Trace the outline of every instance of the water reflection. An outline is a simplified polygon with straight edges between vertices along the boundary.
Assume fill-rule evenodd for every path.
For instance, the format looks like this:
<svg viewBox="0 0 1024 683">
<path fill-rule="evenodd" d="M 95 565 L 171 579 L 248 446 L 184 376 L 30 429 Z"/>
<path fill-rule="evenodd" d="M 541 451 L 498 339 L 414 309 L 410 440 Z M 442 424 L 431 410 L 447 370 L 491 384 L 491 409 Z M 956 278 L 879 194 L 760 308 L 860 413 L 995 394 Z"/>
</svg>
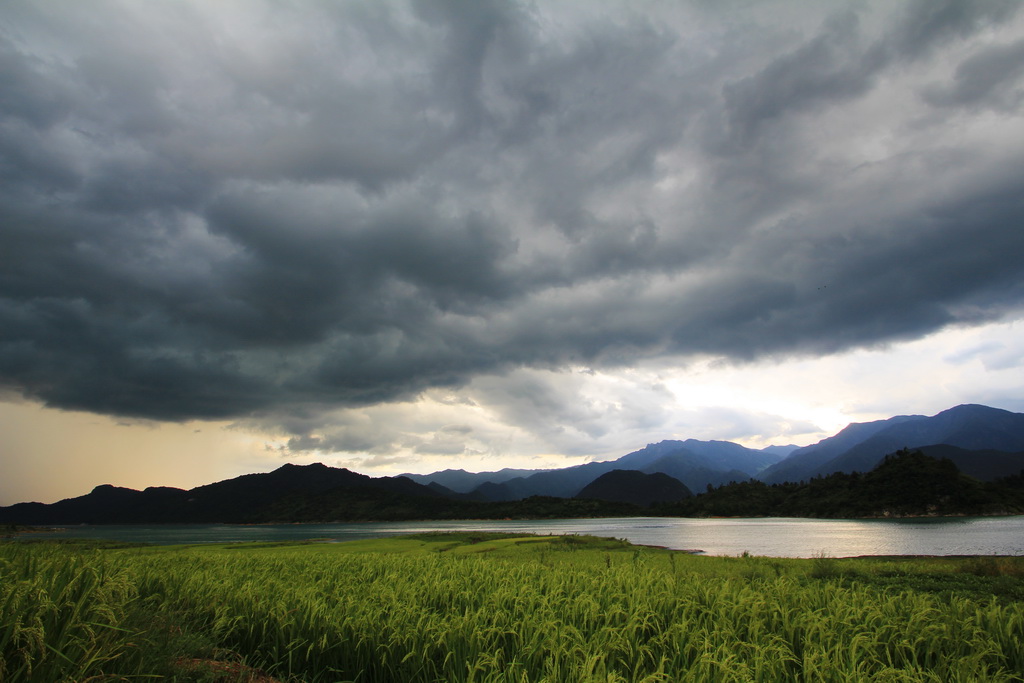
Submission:
<svg viewBox="0 0 1024 683">
<path fill-rule="evenodd" d="M 343 541 L 438 530 L 462 530 L 523 532 L 545 534 L 584 534 L 620 538 L 639 544 L 661 546 L 683 550 L 698 550 L 710 555 L 737 555 L 747 552 L 756 555 L 786 557 L 881 555 L 1024 555 L 1024 516 L 992 518 L 936 518 L 905 520 L 825 520 L 792 518 L 710 519 L 642 518 L 488 521 L 410 522 L 315 525 L 121 525 L 73 527 L 53 533 L 52 537 L 100 538 L 161 544 L 297 540 L 319 538 Z"/>
</svg>

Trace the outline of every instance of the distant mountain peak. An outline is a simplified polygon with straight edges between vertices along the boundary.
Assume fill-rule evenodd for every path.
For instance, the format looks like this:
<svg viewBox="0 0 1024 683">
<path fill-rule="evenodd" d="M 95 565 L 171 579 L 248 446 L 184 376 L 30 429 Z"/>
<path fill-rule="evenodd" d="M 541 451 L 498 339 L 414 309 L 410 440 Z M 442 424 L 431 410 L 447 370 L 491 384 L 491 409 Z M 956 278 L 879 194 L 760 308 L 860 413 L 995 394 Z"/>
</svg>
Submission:
<svg viewBox="0 0 1024 683">
<path fill-rule="evenodd" d="M 981 404 L 967 403 L 958 405 L 940 412 L 937 415 L 954 412 L 960 412 L 969 411 L 983 413 L 1012 413 L 1010 411 Z"/>
<path fill-rule="evenodd" d="M 979 404 L 962 404 L 938 413 L 934 416 L 904 415 L 872 422 L 850 424 L 834 436 L 793 452 L 789 457 L 762 473 L 759 478 L 769 483 L 804 480 L 837 472 L 871 471 L 886 454 L 902 449 L 944 445 L 975 451 L 993 450 L 1011 453 L 1024 450 L 1024 415 Z"/>
<path fill-rule="evenodd" d="M 759 449 L 763 452 L 778 456 L 782 458 L 786 457 L 796 450 L 800 448 L 800 446 L 793 444 L 779 445 L 773 444 L 766 447 Z"/>
<path fill-rule="evenodd" d="M 321 462 L 316 462 L 305 465 L 302 465 L 294 463 L 286 463 L 274 471 L 292 471 L 296 470 L 317 471 L 325 471 L 333 469 L 339 469 L 343 470 L 346 468 L 331 468 Z"/>
</svg>

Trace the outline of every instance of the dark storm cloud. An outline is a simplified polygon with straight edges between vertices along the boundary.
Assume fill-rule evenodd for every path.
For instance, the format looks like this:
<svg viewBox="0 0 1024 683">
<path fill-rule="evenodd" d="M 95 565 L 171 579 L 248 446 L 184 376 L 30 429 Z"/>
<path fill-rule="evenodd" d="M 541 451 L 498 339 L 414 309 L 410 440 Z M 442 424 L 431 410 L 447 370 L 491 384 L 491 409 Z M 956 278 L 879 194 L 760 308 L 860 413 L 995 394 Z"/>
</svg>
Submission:
<svg viewBox="0 0 1024 683">
<path fill-rule="evenodd" d="M 372 450 L 374 437 L 350 432 L 344 444 L 314 436 L 323 409 L 415 398 L 418 392 L 520 367 L 615 366 L 661 355 L 709 354 L 742 360 L 791 354 L 819 354 L 920 336 L 944 327 L 1019 313 L 1024 279 L 1024 150 L 1020 146 L 1021 24 L 1016 2 L 928 2 L 814 10 L 797 29 L 772 12 L 796 7 L 783 1 L 740 17 L 721 7 L 603 4 L 453 3 L 417 3 L 87 3 L 6 3 L 0 17 L 0 383 L 54 406 L 164 419 L 277 415 L 275 423 L 297 435 L 293 447 Z M 538 421 L 543 397 L 568 398 L 513 383 L 489 392 L 516 419 Z M 449 433 L 415 446 L 423 452 L 459 452 L 461 433 Z M 585 433 L 601 431 L 601 411 L 564 417 Z M 1001 116 L 993 139 L 970 113 L 986 108 Z M 888 93 L 901 99 L 890 108 L 877 105 Z"/>
<path fill-rule="evenodd" d="M 894 25 L 881 36 L 864 36 L 860 16 L 852 10 L 827 17 L 817 34 L 773 60 L 758 73 L 727 85 L 724 90 L 731 135 L 736 143 L 749 144 L 761 124 L 782 117 L 788 112 L 798 112 L 819 107 L 832 107 L 863 94 L 872 87 L 878 75 L 895 62 L 908 65 L 953 41 L 966 39 L 983 28 L 1003 20 L 1017 11 L 1016 3 L 998 1 L 973 3 L 956 0 L 918 0 L 893 16 Z M 1002 77 L 991 73 L 1015 68 L 1013 49 L 999 53 L 977 55 L 957 71 L 958 88 L 974 90 Z"/>
</svg>

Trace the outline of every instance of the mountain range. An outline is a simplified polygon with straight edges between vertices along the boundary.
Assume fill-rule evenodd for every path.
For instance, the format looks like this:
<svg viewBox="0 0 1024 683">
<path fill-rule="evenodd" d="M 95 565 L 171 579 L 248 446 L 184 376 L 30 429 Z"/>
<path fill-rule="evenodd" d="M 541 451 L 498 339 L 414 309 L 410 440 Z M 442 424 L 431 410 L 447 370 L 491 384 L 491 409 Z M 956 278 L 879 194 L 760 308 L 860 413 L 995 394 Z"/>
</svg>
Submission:
<svg viewBox="0 0 1024 683">
<path fill-rule="evenodd" d="M 0 523 L 32 524 L 329 521 L 535 516 L 595 516 L 628 514 L 654 502 L 669 505 L 732 482 L 757 482 L 768 485 L 820 479 L 835 473 L 872 472 L 889 453 L 912 448 L 934 459 L 946 459 L 960 472 L 980 481 L 990 481 L 1024 472 L 1024 414 L 978 405 L 961 405 L 931 416 L 910 415 L 850 425 L 833 436 L 806 447 L 774 447 L 758 450 L 727 441 L 671 440 L 652 444 L 614 460 L 548 470 L 506 470 L 478 473 L 450 469 L 425 475 L 415 474 L 376 478 L 321 464 L 303 466 L 288 464 L 268 473 L 246 475 L 187 490 L 156 486 L 141 491 L 104 484 L 87 494 L 50 504 L 22 503 L 0 508 Z"/>
<path fill-rule="evenodd" d="M 636 470 L 648 474 L 659 472 L 674 477 L 695 493 L 734 481 L 754 479 L 768 483 L 798 482 L 839 472 L 871 471 L 885 456 L 904 448 L 929 448 L 938 457 L 949 457 L 961 471 L 984 481 L 1019 473 L 1024 467 L 1024 414 L 974 404 L 958 406 L 932 416 L 910 415 L 850 425 L 833 436 L 805 448 L 773 446 L 756 451 L 728 441 L 669 440 L 653 444 L 612 461 L 591 463 L 553 470 L 506 470 L 476 474 L 450 469 L 435 473 L 402 475 L 421 484 L 439 484 L 468 495 L 471 499 L 496 501 L 520 499 L 534 495 L 573 497 L 592 481 L 612 470 Z"/>
<path fill-rule="evenodd" d="M 916 415 L 892 417 L 886 420 L 851 424 L 834 436 L 809 446 L 795 450 L 785 459 L 764 470 L 757 478 L 767 483 L 795 482 L 838 472 L 870 471 L 886 456 L 902 448 L 917 448 L 941 445 L 956 447 L 964 451 L 957 456 L 961 461 L 958 465 L 962 470 L 973 469 L 986 480 L 1018 473 L 1024 466 L 1024 415 L 981 405 L 959 405 L 930 417 Z"/>
<path fill-rule="evenodd" d="M 96 487 L 88 494 L 47 505 L 40 503 L 21 503 L 0 509 L 0 522 L 33 524 L 106 523 L 200 523 L 205 522 L 248 523 L 276 520 L 275 508 L 294 497 L 313 498 L 326 493 L 369 495 L 376 498 L 442 498 L 443 494 L 434 489 L 401 477 L 374 478 L 342 468 L 333 468 L 318 463 L 304 466 L 286 464 L 270 473 L 250 474 L 186 490 L 168 487 L 151 487 L 141 491 L 104 484 Z"/>
<path fill-rule="evenodd" d="M 717 486 L 731 481 L 748 479 L 783 459 L 784 455 L 777 449 L 754 450 L 728 441 L 703 441 L 689 439 L 684 441 L 668 440 L 652 444 L 612 461 L 594 462 L 553 470 L 503 470 L 499 473 L 474 474 L 460 470 L 447 470 L 429 475 L 408 474 L 402 475 L 421 484 L 439 484 L 467 494 L 472 500 L 489 501 L 516 500 L 536 495 L 572 497 L 597 478 L 614 470 L 635 470 L 646 474 L 663 473 L 680 481 L 691 491 L 703 491 L 708 485 Z"/>
</svg>

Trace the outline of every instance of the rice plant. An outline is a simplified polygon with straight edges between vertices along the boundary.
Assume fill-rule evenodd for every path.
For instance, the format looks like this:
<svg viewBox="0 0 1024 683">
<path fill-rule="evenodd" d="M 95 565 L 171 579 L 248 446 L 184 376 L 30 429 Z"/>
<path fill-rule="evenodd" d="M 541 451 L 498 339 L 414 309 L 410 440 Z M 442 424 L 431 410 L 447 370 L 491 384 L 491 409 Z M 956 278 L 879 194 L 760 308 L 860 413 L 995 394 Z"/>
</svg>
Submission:
<svg viewBox="0 0 1024 683">
<path fill-rule="evenodd" d="M 213 647 L 282 680 L 319 682 L 510 681 L 1024 681 L 1024 604 L 875 586 L 849 579 L 849 571 L 818 579 L 813 561 L 693 557 L 625 546 L 603 547 L 536 539 L 494 539 L 473 543 L 405 540 L 362 546 L 358 553 L 336 546 L 145 549 L 76 554 L 54 549 L 0 546 L 4 681 L 83 680 L 100 674 L 139 675 L 167 672 L 167 661 L 132 643 L 154 643 L 158 638 L 125 625 L 177 624 Z M 175 680 L 191 680 L 179 670 Z"/>
<path fill-rule="evenodd" d="M 124 627 L 128 606 L 135 597 L 135 585 L 128 571 L 118 568 L 97 553 L 84 554 L 58 547 L 6 544 L 0 560 L 0 681 L 37 681 L 51 683 L 62 681 L 85 681 L 96 675 L 129 667 L 136 634 Z"/>
</svg>

